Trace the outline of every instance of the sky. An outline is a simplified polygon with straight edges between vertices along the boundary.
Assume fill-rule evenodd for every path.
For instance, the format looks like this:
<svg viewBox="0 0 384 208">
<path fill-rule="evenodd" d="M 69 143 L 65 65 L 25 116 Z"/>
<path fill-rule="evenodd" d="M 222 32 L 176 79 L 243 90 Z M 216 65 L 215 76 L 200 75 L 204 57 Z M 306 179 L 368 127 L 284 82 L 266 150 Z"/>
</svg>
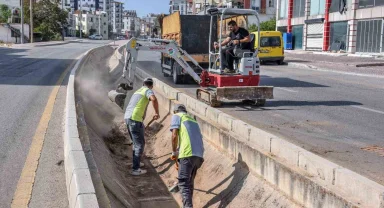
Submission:
<svg viewBox="0 0 384 208">
<path fill-rule="evenodd" d="M 147 15 L 149 13 L 158 13 L 156 14 L 163 13 L 169 13 L 169 4 L 170 0 L 124 0 L 124 10 L 136 10 L 138 17 L 142 17 Z"/>
</svg>

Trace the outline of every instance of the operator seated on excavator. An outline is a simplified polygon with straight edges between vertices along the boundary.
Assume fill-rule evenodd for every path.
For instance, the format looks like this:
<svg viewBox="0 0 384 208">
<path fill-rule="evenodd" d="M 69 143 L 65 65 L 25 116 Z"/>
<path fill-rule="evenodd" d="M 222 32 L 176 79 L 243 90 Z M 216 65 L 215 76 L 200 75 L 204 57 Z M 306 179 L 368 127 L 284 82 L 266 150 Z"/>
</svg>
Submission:
<svg viewBox="0 0 384 208">
<path fill-rule="evenodd" d="M 234 50 L 236 47 L 240 47 L 240 49 L 246 49 L 250 50 L 251 48 L 251 43 L 250 33 L 245 29 L 237 25 L 236 21 L 232 20 L 232 21 L 228 22 L 228 28 L 231 32 L 230 33 L 226 39 L 222 41 L 221 46 L 227 46 L 224 48 L 222 48 L 221 57 L 222 62 L 225 74 L 226 73 L 235 73 L 234 66 L 234 58 L 235 60 Z M 214 46 L 216 49 L 219 48 L 219 44 L 215 41 Z"/>
</svg>

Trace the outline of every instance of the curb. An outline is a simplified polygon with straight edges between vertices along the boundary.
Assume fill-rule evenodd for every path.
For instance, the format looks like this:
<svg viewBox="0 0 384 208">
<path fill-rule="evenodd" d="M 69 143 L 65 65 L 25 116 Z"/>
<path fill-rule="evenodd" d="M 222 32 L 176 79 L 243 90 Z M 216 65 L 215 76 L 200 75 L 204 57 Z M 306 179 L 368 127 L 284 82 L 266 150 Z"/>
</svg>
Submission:
<svg viewBox="0 0 384 208">
<path fill-rule="evenodd" d="M 384 79 L 384 76 L 382 75 L 360 74 L 362 73 L 347 72 L 337 71 L 326 68 L 319 68 L 315 66 L 306 64 L 298 63 L 286 62 L 288 66 L 301 68 L 304 69 L 312 70 L 316 71 L 329 72 L 340 74 L 356 76 L 367 77 L 376 78 L 380 78 Z"/>
<path fill-rule="evenodd" d="M 237 159 L 239 153 L 243 154 L 243 160 L 249 167 L 252 172 L 260 176 L 297 202 L 306 207 L 322 207 L 326 208 L 335 207 L 361 207 L 384 208 L 384 186 L 377 183 L 365 177 L 312 153 L 281 138 L 233 117 L 217 109 L 211 107 L 173 88 L 154 77 L 154 87 L 158 90 L 159 94 L 163 94 L 167 100 L 171 100 L 170 106 L 174 100 L 187 106 L 188 111 L 196 117 L 201 127 L 204 138 L 215 145 L 224 152 L 231 157 Z M 135 76 L 142 78 L 150 75 L 138 67 Z"/>
<path fill-rule="evenodd" d="M 74 86 L 75 82 L 75 75 L 77 70 L 87 55 L 93 50 L 94 50 L 100 47 L 89 50 L 80 57 L 71 71 L 70 74 L 67 87 L 67 92 L 65 112 L 65 122 L 64 145 L 64 154 L 67 194 L 68 192 L 69 208 L 86 207 L 98 208 L 99 207 L 94 186 L 92 180 L 88 164 L 81 144 L 77 127 L 77 117 Z"/>
</svg>

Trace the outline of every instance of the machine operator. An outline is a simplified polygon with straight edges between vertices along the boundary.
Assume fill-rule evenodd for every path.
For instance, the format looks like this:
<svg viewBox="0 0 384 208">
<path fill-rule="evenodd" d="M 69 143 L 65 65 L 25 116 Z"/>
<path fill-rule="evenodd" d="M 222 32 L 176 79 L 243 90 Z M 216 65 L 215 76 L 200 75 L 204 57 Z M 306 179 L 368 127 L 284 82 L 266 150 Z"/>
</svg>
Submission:
<svg viewBox="0 0 384 208">
<path fill-rule="evenodd" d="M 229 35 L 220 45 L 223 46 L 227 46 L 226 48 L 222 48 L 221 57 L 222 62 L 225 74 L 226 73 L 235 73 L 234 66 L 234 50 L 236 46 L 240 47 L 240 49 L 251 49 L 251 44 L 250 42 L 251 40 L 249 32 L 245 29 L 237 25 L 236 21 L 232 20 L 233 21 L 228 22 L 228 29 L 231 31 Z M 215 42 L 214 46 L 216 49 L 219 48 L 219 43 Z"/>
</svg>

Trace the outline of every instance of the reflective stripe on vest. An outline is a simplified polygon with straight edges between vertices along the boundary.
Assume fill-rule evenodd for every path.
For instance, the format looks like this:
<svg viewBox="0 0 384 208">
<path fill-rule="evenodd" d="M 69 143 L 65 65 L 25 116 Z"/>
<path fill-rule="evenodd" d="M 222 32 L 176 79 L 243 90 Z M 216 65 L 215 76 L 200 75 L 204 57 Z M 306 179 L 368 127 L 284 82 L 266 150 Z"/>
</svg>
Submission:
<svg viewBox="0 0 384 208">
<path fill-rule="evenodd" d="M 176 115 L 180 116 L 181 123 L 179 131 L 179 158 L 182 158 L 194 156 L 203 157 L 204 150 L 201 132 L 199 128 L 198 124 L 195 119 L 194 119 L 189 115 L 185 113 L 177 113 Z"/>
<path fill-rule="evenodd" d="M 146 92 L 150 89 L 146 87 L 141 87 L 140 89 L 135 92 L 131 99 L 133 99 L 134 96 L 141 96 L 134 108 L 132 114 L 131 119 L 135 121 L 142 122 L 144 117 L 145 112 L 147 108 L 148 102 L 149 104 L 149 100 L 146 96 Z"/>
</svg>

